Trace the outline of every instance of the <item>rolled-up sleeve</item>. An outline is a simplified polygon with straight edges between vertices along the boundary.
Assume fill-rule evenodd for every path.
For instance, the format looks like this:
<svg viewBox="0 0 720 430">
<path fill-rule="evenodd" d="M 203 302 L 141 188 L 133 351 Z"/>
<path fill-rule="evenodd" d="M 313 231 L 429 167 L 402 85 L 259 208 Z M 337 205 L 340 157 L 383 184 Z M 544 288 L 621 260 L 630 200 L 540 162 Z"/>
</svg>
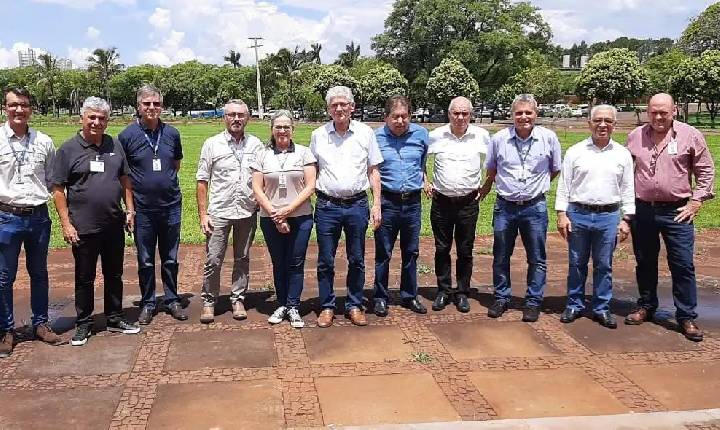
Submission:
<svg viewBox="0 0 720 430">
<path fill-rule="evenodd" d="M 622 168 L 622 174 L 619 185 L 621 197 L 622 211 L 625 215 L 635 215 L 635 201 L 634 178 L 634 169 L 632 157 L 628 151 L 624 160 Z"/>
<path fill-rule="evenodd" d="M 550 139 L 551 145 L 551 157 L 552 155 L 551 172 L 554 173 L 560 171 L 562 167 L 561 150 L 561 146 L 559 140 L 554 132 Z"/>
<path fill-rule="evenodd" d="M 693 137 L 693 145 L 694 153 L 692 173 L 695 178 L 695 187 L 692 193 L 692 200 L 704 201 L 714 198 L 714 180 L 715 172 L 714 163 L 706 142 L 703 136 L 699 133 Z"/>
<path fill-rule="evenodd" d="M 566 212 L 569 204 L 569 195 L 570 183 L 572 180 L 572 159 L 566 153 L 566 157 L 562 165 L 560 176 L 557 184 L 555 206 L 555 210 Z"/>
<path fill-rule="evenodd" d="M 211 147 L 212 143 L 210 140 L 206 140 L 202 147 L 200 157 L 198 163 L 198 168 L 196 174 L 196 181 L 203 181 L 207 182 L 210 181 L 211 175 L 212 160 Z"/>
<path fill-rule="evenodd" d="M 376 138 L 375 133 L 371 132 L 368 137 L 369 141 L 368 150 L 368 167 L 375 166 L 381 164 L 384 160 L 380 151 L 378 142 Z"/>
</svg>

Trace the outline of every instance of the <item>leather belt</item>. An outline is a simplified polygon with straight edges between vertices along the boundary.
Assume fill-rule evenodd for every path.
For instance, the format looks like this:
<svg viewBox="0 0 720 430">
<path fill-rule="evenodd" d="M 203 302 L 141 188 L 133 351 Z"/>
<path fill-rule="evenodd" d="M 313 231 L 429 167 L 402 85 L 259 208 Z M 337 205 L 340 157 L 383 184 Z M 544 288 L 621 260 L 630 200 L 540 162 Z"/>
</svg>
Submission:
<svg viewBox="0 0 720 430">
<path fill-rule="evenodd" d="M 0 202 L 0 211 L 17 215 L 24 216 L 31 215 L 36 212 L 48 206 L 45 204 L 34 206 L 23 207 L 10 205 Z"/>
<path fill-rule="evenodd" d="M 401 193 L 402 192 L 395 192 L 382 189 L 382 197 L 393 202 L 400 203 L 412 201 L 417 199 L 420 195 L 421 191 L 419 190 Z"/>
<path fill-rule="evenodd" d="M 540 194 L 528 200 L 520 201 L 515 201 L 509 200 L 505 198 L 498 194 L 497 198 L 508 203 L 510 203 L 519 206 L 531 205 L 545 199 L 545 195 L 544 194 Z"/>
<path fill-rule="evenodd" d="M 571 202 L 571 204 L 588 211 L 597 213 L 614 212 L 620 209 L 620 204 L 618 203 L 602 205 L 582 204 L 584 203 Z"/>
<path fill-rule="evenodd" d="M 316 190 L 317 197 L 335 204 L 340 205 L 346 205 L 354 203 L 364 198 L 367 199 L 367 193 L 363 191 L 352 196 L 344 198 L 330 196 L 323 192 L 318 190 Z"/>
<path fill-rule="evenodd" d="M 689 199 L 687 198 L 674 201 L 647 201 L 637 198 L 636 199 L 636 203 L 660 208 L 670 208 L 675 209 L 684 206 L 688 203 Z"/>
<path fill-rule="evenodd" d="M 466 195 L 460 196 L 448 196 L 440 193 L 436 191 L 432 194 L 439 200 L 443 200 L 455 204 L 466 203 L 475 200 L 478 194 L 478 190 L 474 190 L 474 191 Z"/>
</svg>

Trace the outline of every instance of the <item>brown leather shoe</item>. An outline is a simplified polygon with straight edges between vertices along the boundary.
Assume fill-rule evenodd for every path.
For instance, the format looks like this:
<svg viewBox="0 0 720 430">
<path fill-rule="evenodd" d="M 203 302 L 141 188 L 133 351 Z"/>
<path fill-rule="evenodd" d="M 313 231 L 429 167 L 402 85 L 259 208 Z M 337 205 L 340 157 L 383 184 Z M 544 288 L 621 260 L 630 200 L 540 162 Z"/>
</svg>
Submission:
<svg viewBox="0 0 720 430">
<path fill-rule="evenodd" d="M 317 322 L 318 327 L 324 328 L 329 327 L 333 324 L 334 314 L 334 309 L 328 308 L 324 308 L 320 313 L 318 317 Z"/>
<path fill-rule="evenodd" d="M 61 337 L 55 333 L 47 323 L 43 323 L 35 327 L 34 332 L 35 339 L 40 340 L 51 345 L 58 345 L 64 342 Z"/>
<path fill-rule="evenodd" d="M 200 321 L 201 323 L 208 324 L 214 322 L 214 306 L 212 305 L 204 305 L 201 312 Z"/>
<path fill-rule="evenodd" d="M 348 312 L 348 316 L 351 321 L 354 325 L 361 326 L 367 326 L 367 320 L 365 315 L 361 309 L 357 307 L 353 307 Z"/>
<path fill-rule="evenodd" d="M 243 320 L 247 318 L 247 313 L 244 304 L 241 300 L 237 300 L 237 301 L 233 303 L 232 307 L 233 311 L 233 318 L 236 320 Z"/>
<path fill-rule="evenodd" d="M 626 316 L 624 323 L 628 325 L 639 325 L 647 321 L 651 321 L 653 318 L 654 312 L 642 307 L 640 307 L 635 310 Z"/>
<path fill-rule="evenodd" d="M 6 332 L 4 333 L 0 332 L 0 358 L 4 358 L 11 355 L 13 350 L 14 337 L 12 332 Z"/>
<path fill-rule="evenodd" d="M 680 330 L 684 335 L 688 339 L 692 341 L 699 342 L 703 340 L 704 333 L 697 325 L 693 319 L 689 319 L 681 322 L 680 326 Z"/>
</svg>

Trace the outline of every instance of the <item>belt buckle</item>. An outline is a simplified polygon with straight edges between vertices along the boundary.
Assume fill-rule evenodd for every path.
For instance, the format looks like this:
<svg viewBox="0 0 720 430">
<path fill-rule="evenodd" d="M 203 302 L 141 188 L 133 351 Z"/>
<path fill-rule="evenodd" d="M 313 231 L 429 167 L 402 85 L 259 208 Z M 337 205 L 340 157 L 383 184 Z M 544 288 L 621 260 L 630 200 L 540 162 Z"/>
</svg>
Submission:
<svg viewBox="0 0 720 430">
<path fill-rule="evenodd" d="M 527 204 L 528 200 L 524 201 L 518 201 L 514 202 L 515 204 L 519 206 L 523 206 Z"/>
</svg>

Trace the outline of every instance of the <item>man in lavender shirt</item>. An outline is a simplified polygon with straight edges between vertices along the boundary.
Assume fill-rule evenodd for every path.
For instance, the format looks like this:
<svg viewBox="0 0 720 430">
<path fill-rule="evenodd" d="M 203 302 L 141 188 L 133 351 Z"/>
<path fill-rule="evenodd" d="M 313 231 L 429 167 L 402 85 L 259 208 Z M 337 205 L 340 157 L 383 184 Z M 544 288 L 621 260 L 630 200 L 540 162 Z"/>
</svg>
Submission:
<svg viewBox="0 0 720 430">
<path fill-rule="evenodd" d="M 547 204 L 544 194 L 549 191 L 551 182 L 561 171 L 561 147 L 556 134 L 550 130 L 534 124 L 537 117 L 537 102 L 531 94 L 521 94 L 516 97 L 511 107 L 514 125 L 498 132 L 494 135 L 489 146 L 486 162 L 487 178 L 480 192 L 481 199 L 488 193 L 494 180 L 496 184 L 497 197 L 493 214 L 494 241 L 493 250 L 493 278 L 495 301 L 488 310 L 488 317 L 499 318 L 507 309 L 511 298 L 510 259 L 519 232 L 526 251 L 528 264 L 527 287 L 522 321 L 533 322 L 538 320 L 546 282 L 546 236 L 548 223 Z"/>
<path fill-rule="evenodd" d="M 694 248 L 694 231 L 693 220 L 705 200 L 713 198 L 714 164 L 703 135 L 696 129 L 674 119 L 678 111 L 671 95 L 660 93 L 650 99 L 647 112 L 649 123 L 634 130 L 628 137 L 627 146 L 635 162 L 636 215 L 631 224 L 634 253 L 636 258 L 636 276 L 640 296 L 637 302 L 637 308 L 626 317 L 625 324 L 636 325 L 651 320 L 659 304 L 657 293 L 658 273 L 659 235 L 663 237 L 667 251 L 668 264 L 672 278 L 672 290 L 676 312 L 675 317 L 681 331 L 688 340 L 703 341 L 703 332 L 695 322 L 697 301 L 695 273 L 693 260 Z M 691 186 L 694 177 L 695 188 Z"/>
</svg>

